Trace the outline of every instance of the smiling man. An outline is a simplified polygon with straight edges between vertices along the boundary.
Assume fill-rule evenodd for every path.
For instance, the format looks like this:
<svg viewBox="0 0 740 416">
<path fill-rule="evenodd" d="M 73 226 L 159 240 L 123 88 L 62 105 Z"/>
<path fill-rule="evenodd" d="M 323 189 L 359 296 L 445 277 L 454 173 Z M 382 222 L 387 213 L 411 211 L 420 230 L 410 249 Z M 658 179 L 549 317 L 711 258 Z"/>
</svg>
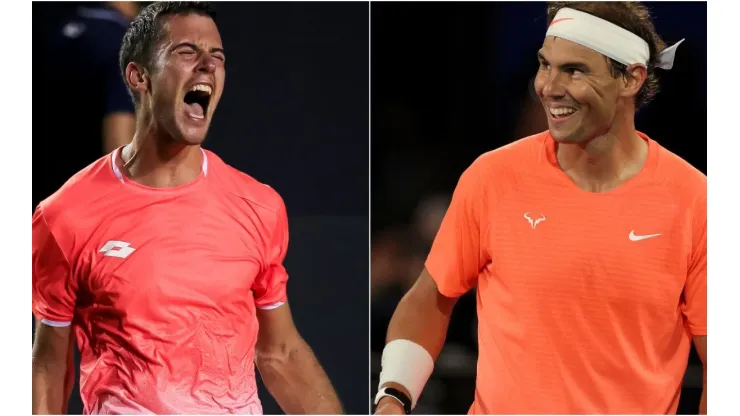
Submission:
<svg viewBox="0 0 740 416">
<path fill-rule="evenodd" d="M 377 414 L 408 414 L 416 403 L 444 343 L 452 309 L 460 296 L 477 287 L 479 356 L 473 414 L 675 414 L 692 341 L 696 346 L 705 370 L 704 391 L 699 412 L 706 414 L 706 176 L 635 128 L 635 112 L 657 94 L 656 68 L 671 69 L 677 44 L 667 49 L 653 27 L 647 8 L 635 2 L 551 3 L 548 8 L 548 31 L 538 55 L 540 66 L 534 83 L 548 120 L 549 130 L 482 155 L 463 173 L 420 277 L 400 303 L 389 326 L 376 409 Z"/>
<path fill-rule="evenodd" d="M 287 273 L 282 264 L 288 247 L 287 215 L 282 199 L 275 191 L 225 164 L 218 156 L 201 148 L 224 87 L 226 55 L 210 8 L 198 2 L 163 2 L 150 5 L 133 21 L 122 42 L 120 66 L 136 107 L 137 128 L 132 142 L 82 170 L 36 209 L 33 218 L 33 312 L 39 321 L 33 349 L 33 413 L 63 413 L 72 385 L 72 342 L 77 341 L 81 351 L 81 393 L 86 414 L 259 414 L 263 411 L 257 394 L 255 362 L 268 390 L 287 413 L 337 414 L 342 410 L 329 380 L 293 324 L 286 293 Z"/>
</svg>

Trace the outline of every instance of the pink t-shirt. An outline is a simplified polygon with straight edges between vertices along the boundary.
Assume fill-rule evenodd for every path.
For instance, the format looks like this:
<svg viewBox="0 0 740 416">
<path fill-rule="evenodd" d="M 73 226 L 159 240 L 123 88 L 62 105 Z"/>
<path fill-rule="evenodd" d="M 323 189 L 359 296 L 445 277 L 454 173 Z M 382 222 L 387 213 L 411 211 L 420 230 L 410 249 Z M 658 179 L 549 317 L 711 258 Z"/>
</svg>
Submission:
<svg viewBox="0 0 740 416">
<path fill-rule="evenodd" d="M 254 352 L 258 331 L 256 308 L 271 309 L 286 303 L 287 274 L 282 264 L 289 243 L 286 209 L 280 196 L 271 188 L 229 166 L 212 152 L 203 150 L 203 172 L 194 182 L 174 188 L 148 188 L 122 177 L 116 166 L 117 151 L 97 161 L 71 178 L 60 190 L 39 205 L 33 216 L 33 313 L 47 325 L 72 325 L 81 353 L 81 394 L 86 414 L 134 413 L 199 414 L 239 413 L 262 414 L 255 381 Z"/>
</svg>

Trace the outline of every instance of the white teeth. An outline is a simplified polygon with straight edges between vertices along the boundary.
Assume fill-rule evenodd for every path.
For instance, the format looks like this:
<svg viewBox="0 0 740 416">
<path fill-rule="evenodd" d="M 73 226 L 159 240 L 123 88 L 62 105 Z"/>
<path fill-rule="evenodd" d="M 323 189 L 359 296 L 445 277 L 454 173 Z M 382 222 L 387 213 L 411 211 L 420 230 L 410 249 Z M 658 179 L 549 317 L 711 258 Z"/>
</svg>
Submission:
<svg viewBox="0 0 740 416">
<path fill-rule="evenodd" d="M 210 86 L 203 84 L 196 84 L 189 90 L 192 91 L 202 91 L 207 92 L 210 96 L 212 93 L 212 89 Z"/>
<path fill-rule="evenodd" d="M 550 108 L 550 113 L 555 116 L 561 116 L 571 114 L 575 112 L 576 110 L 572 108 Z"/>
</svg>

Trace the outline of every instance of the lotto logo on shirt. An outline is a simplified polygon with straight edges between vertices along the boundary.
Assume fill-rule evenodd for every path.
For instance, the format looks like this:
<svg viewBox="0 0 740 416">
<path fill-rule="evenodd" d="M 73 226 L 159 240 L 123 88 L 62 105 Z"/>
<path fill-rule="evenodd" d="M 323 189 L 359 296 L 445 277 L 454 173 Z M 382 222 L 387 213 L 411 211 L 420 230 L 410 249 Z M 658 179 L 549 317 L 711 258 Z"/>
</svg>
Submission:
<svg viewBox="0 0 740 416">
<path fill-rule="evenodd" d="M 137 249 L 130 247 L 131 243 L 126 242 L 122 241 L 112 240 L 106 243 L 99 251 L 100 253 L 104 253 L 104 256 L 111 257 L 126 258 Z"/>
</svg>

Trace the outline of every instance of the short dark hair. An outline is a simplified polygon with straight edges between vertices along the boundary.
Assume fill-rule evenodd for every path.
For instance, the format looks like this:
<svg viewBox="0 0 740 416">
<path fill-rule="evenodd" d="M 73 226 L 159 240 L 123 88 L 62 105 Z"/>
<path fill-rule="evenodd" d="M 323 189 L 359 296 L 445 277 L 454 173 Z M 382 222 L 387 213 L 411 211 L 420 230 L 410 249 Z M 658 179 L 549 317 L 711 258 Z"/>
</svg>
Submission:
<svg viewBox="0 0 740 416">
<path fill-rule="evenodd" d="M 126 67 L 131 62 L 141 65 L 147 69 L 151 69 L 153 50 L 162 39 L 163 33 L 163 17 L 170 15 L 184 15 L 195 14 L 215 19 L 215 12 L 209 3 L 193 1 L 189 2 L 174 2 L 162 1 L 152 3 L 146 6 L 131 23 L 123 38 L 119 56 L 119 65 L 124 81 L 128 85 L 126 78 Z M 136 104 L 139 98 L 129 90 Z"/>
<path fill-rule="evenodd" d="M 636 109 L 641 108 L 652 100 L 659 91 L 659 81 L 656 72 L 656 66 L 659 60 L 659 55 L 665 47 L 665 43 L 657 33 L 652 20 L 649 9 L 639 2 L 626 1 L 622 2 L 549 2 L 547 9 L 547 22 L 548 26 L 560 9 L 566 7 L 587 13 L 608 21 L 635 34 L 648 43 L 650 56 L 647 66 L 647 77 L 635 99 Z M 616 78 L 628 76 L 626 65 L 615 61 L 607 57 L 607 61 L 610 65 L 611 75 Z"/>
</svg>

